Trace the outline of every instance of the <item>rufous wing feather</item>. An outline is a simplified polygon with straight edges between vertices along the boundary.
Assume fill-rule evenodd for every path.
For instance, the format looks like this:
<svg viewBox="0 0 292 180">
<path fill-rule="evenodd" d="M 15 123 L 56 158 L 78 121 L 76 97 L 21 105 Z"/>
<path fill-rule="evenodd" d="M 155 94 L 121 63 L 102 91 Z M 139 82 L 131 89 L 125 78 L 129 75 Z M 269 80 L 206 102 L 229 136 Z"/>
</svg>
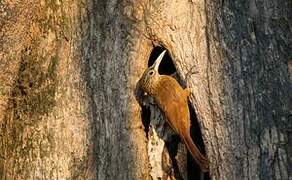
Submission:
<svg viewBox="0 0 292 180">
<path fill-rule="evenodd" d="M 186 145 L 188 150 L 189 150 L 189 151 L 193 158 L 199 166 L 203 172 L 208 172 L 209 170 L 208 160 L 207 160 L 203 154 L 201 154 L 201 153 L 189 135 L 186 136 L 182 137 L 181 137 Z"/>
</svg>

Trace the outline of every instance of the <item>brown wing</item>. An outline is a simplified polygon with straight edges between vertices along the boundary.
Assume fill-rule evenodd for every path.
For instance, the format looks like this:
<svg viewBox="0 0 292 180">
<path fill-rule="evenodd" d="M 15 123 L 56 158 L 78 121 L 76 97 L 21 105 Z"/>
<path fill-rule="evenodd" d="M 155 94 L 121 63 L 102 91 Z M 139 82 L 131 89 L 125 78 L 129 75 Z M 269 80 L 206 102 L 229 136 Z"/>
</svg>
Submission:
<svg viewBox="0 0 292 180">
<path fill-rule="evenodd" d="M 155 98 L 158 105 L 164 113 L 165 116 L 168 123 L 176 132 L 179 135 L 186 145 L 192 156 L 197 163 L 204 172 L 208 171 L 208 162 L 204 155 L 200 153 L 199 149 L 196 146 L 192 140 L 190 134 L 190 121 L 188 105 L 187 98 L 190 93 L 188 89 L 183 90 L 176 80 L 171 77 L 167 76 L 163 76 L 159 83 L 160 85 L 157 90 L 157 94 Z"/>
<path fill-rule="evenodd" d="M 156 95 L 156 101 L 158 105 L 164 113 L 165 116 L 170 126 L 179 134 L 187 132 L 189 132 L 190 123 L 189 116 L 189 111 L 187 101 L 187 94 L 178 83 L 175 79 L 169 76 L 161 76 L 161 78 L 158 89 L 157 88 L 158 95 Z"/>
</svg>

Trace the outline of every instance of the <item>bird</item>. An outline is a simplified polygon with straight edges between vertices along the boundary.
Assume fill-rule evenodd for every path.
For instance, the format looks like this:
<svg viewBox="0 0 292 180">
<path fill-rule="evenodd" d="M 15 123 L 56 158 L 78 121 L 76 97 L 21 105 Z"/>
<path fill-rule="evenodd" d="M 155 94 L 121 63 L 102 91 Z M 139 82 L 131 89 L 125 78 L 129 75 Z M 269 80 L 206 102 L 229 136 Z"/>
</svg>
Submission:
<svg viewBox="0 0 292 180">
<path fill-rule="evenodd" d="M 168 124 L 179 136 L 186 146 L 191 155 L 200 168 L 204 172 L 209 172 L 209 164 L 207 159 L 199 150 L 193 141 L 190 134 L 190 128 L 191 124 L 190 119 L 190 114 L 188 104 L 188 98 L 190 94 L 190 90 L 187 88 L 183 89 L 177 81 L 176 79 L 168 75 L 160 75 L 158 71 L 159 66 L 166 51 L 165 49 L 158 57 L 155 61 L 153 65 L 146 69 L 142 76 L 140 80 L 140 85 L 145 94 L 152 97 L 164 116 Z"/>
</svg>

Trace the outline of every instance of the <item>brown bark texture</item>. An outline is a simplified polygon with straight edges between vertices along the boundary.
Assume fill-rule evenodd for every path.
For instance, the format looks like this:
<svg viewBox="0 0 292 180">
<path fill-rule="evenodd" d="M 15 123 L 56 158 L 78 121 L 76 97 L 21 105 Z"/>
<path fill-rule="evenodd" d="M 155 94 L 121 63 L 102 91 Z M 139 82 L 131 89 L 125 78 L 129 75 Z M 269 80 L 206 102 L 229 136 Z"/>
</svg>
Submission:
<svg viewBox="0 0 292 180">
<path fill-rule="evenodd" d="M 148 178 L 146 139 L 140 118 L 140 109 L 132 90 L 136 86 L 135 82 L 143 68 L 136 67 L 139 61 L 131 62 L 135 59 L 139 59 L 138 52 L 133 51 L 133 39 L 127 31 L 131 28 L 131 23 L 126 21 L 122 14 L 122 4 L 117 2 L 87 1 L 31 1 L 1 1 L 1 44 L 0 79 L 1 83 L 0 110 L 0 179 L 144 179 Z"/>
<path fill-rule="evenodd" d="M 149 56 L 154 46 L 163 46 L 168 50 L 181 80 L 191 91 L 190 104 L 196 111 L 210 165 L 210 179 L 292 179 L 292 119 L 291 75 L 292 45 L 292 2 L 288 0 L 256 0 L 238 1 L 184 0 L 180 1 L 148 0 L 131 1 L 105 0 L 57 0 L 41 1 L 25 0 L 21 1 L 3 0 L 0 4 L 0 179 L 151 179 L 147 152 L 147 139 L 142 122 L 141 111 L 136 92 L 138 80 L 147 66 Z"/>
</svg>

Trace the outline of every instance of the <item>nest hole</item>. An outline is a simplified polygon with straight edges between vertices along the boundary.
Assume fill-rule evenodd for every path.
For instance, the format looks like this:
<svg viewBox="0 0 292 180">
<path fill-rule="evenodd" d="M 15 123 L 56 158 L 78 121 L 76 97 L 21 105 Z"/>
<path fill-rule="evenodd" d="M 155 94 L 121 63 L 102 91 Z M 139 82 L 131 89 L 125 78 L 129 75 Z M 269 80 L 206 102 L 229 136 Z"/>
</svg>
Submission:
<svg viewBox="0 0 292 180">
<path fill-rule="evenodd" d="M 196 113 L 193 107 L 189 104 L 190 114 L 192 126 L 191 127 L 191 136 L 194 142 L 198 147 L 203 154 L 207 154 L 205 152 L 204 143 L 203 141 L 201 132 Z M 159 67 L 159 73 L 161 74 L 168 75 L 172 75 L 176 74 L 176 69 L 172 59 L 171 58 L 168 52 L 166 52 Z M 188 151 L 187 163 L 188 177 L 189 180 L 201 179 L 202 177 L 202 173 L 200 169 L 194 161 Z M 144 127 L 147 137 L 148 137 L 149 128 L 150 122 L 150 117 L 151 113 L 150 109 L 145 106 L 142 106 L 142 119 Z M 154 63 L 157 58 L 166 48 L 165 48 L 161 46 L 157 46 L 155 47 L 154 47 L 150 55 L 148 63 L 148 67 L 149 67 Z M 171 153 L 176 152 L 176 145 L 172 145 L 166 144 L 169 152 Z M 203 177 L 204 180 L 209 180 L 210 178 L 209 173 L 205 173 Z M 178 81 L 179 82 L 183 82 L 178 76 L 174 76 Z M 177 165 L 174 164 L 174 169 Z M 184 87 L 184 85 L 180 83 L 183 87 Z M 175 149 L 170 149 L 173 148 Z"/>
</svg>

